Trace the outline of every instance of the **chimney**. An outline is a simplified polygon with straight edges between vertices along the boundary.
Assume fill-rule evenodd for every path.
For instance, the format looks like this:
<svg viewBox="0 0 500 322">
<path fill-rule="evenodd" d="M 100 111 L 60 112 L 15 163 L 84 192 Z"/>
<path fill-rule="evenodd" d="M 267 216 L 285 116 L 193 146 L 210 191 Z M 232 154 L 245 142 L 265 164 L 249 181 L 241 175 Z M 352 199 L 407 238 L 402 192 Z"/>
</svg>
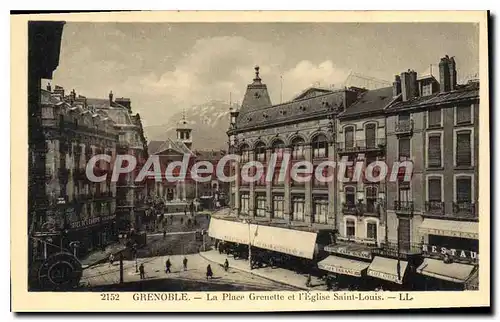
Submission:
<svg viewBox="0 0 500 322">
<path fill-rule="evenodd" d="M 450 80 L 451 80 L 450 73 L 450 68 L 449 66 L 450 60 L 447 54 L 445 57 L 441 58 L 439 65 L 439 76 L 440 88 L 440 92 L 446 92 L 450 90 L 451 89 L 451 85 Z"/>
<path fill-rule="evenodd" d="M 110 91 L 109 96 L 109 102 L 110 106 L 113 101 L 113 95 L 112 91 Z"/>
<path fill-rule="evenodd" d="M 401 77 L 399 75 L 395 75 L 395 81 L 393 83 L 393 97 L 394 97 L 398 96 L 401 92 Z"/>
<path fill-rule="evenodd" d="M 55 94 L 57 94 L 61 95 L 62 98 L 64 98 L 65 92 L 63 87 L 56 85 L 54 91 Z"/>
<path fill-rule="evenodd" d="M 49 82 L 46 87 L 46 90 L 50 92 L 51 92 L 51 85 Z"/>
<path fill-rule="evenodd" d="M 411 96 L 410 91 L 410 70 L 407 71 L 409 72 L 405 72 L 401 73 L 401 84 L 402 100 L 405 101 L 409 100 Z"/>
<path fill-rule="evenodd" d="M 449 60 L 448 66 L 449 68 L 450 86 L 450 90 L 455 90 L 457 85 L 457 79 L 456 64 L 453 56 Z"/>
<path fill-rule="evenodd" d="M 76 93 L 74 89 L 70 92 L 70 99 L 71 105 L 74 101 L 75 102 L 76 97 Z"/>
<path fill-rule="evenodd" d="M 418 88 L 417 77 L 417 72 L 416 72 L 413 70 L 412 69 L 409 73 L 410 85 L 410 95 L 409 99 L 412 99 L 418 97 L 419 92 Z"/>
</svg>

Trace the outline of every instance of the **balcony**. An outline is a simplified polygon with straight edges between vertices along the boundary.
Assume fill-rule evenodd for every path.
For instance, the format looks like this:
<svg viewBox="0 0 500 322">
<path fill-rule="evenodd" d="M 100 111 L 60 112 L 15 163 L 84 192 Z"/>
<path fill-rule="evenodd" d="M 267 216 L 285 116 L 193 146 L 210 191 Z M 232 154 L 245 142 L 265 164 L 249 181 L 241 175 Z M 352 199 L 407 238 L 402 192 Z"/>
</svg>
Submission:
<svg viewBox="0 0 500 322">
<path fill-rule="evenodd" d="M 407 260 L 409 256 L 418 255 L 422 253 L 422 244 L 418 243 L 413 243 L 409 241 L 399 240 L 401 241 L 388 241 L 381 244 L 381 247 L 372 251 L 373 255 L 381 256 L 385 257 L 394 258 L 399 258 L 403 260 Z"/>
<path fill-rule="evenodd" d="M 455 217 L 467 219 L 477 219 L 478 217 L 476 213 L 476 204 L 471 202 L 453 202 L 453 216 Z"/>
<path fill-rule="evenodd" d="M 427 214 L 434 216 L 444 216 L 445 212 L 445 203 L 440 201 L 429 201 L 425 203 L 425 210 Z"/>
<path fill-rule="evenodd" d="M 386 146 L 386 139 L 378 139 L 374 140 L 357 140 L 346 143 L 347 142 L 337 142 L 337 151 L 340 153 L 356 153 L 374 151 L 383 151 Z"/>
<path fill-rule="evenodd" d="M 414 202 L 412 201 L 394 201 L 394 211 L 399 214 L 407 214 L 412 215 L 414 210 Z"/>
<path fill-rule="evenodd" d="M 344 215 L 355 215 L 362 214 L 359 212 L 363 209 L 359 209 L 358 206 L 358 205 L 350 203 L 343 203 L 342 207 L 342 211 Z"/>
<path fill-rule="evenodd" d="M 105 200 L 113 198 L 113 195 L 111 191 L 108 191 L 104 192 L 100 192 L 93 194 L 93 200 L 97 201 L 100 200 Z"/>
<path fill-rule="evenodd" d="M 403 120 L 401 121 L 397 121 L 395 125 L 395 134 L 398 135 L 411 135 L 413 132 L 414 125 L 413 120 Z"/>
</svg>

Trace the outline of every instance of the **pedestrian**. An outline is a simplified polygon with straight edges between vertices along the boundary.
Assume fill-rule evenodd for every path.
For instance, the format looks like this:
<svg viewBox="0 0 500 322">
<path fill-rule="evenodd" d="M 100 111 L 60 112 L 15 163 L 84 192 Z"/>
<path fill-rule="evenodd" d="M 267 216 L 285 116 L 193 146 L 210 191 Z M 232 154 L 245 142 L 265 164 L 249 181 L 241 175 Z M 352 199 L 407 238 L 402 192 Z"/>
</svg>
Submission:
<svg viewBox="0 0 500 322">
<path fill-rule="evenodd" d="M 185 218 L 181 218 L 180 222 L 182 226 L 184 219 Z"/>
<path fill-rule="evenodd" d="M 110 265 L 113 265 L 114 261 L 114 255 L 112 254 L 110 254 L 109 259 Z"/>
<path fill-rule="evenodd" d="M 227 259 L 226 257 L 224 264 L 224 270 L 227 272 L 229 268 L 229 264 Z"/>
<path fill-rule="evenodd" d="M 165 265 L 166 267 L 166 268 L 165 272 L 167 273 L 171 273 L 171 268 L 170 270 L 171 266 L 171 263 L 169 258 L 168 258 Z"/>
<path fill-rule="evenodd" d="M 163 237 L 165 240 L 166 236 L 166 231 L 164 228 L 163 233 Z"/>
<path fill-rule="evenodd" d="M 309 273 L 306 280 L 306 287 L 311 287 L 311 276 Z"/>
<path fill-rule="evenodd" d="M 183 262 L 184 271 L 188 270 L 187 269 L 187 265 L 188 261 L 186 257 L 184 257 Z"/>
<path fill-rule="evenodd" d="M 145 279 L 145 270 L 144 265 L 142 262 L 139 267 L 140 277 L 140 279 Z"/>
<path fill-rule="evenodd" d="M 210 263 L 207 267 L 206 272 L 207 281 L 210 277 L 211 280 L 213 277 L 213 273 L 211 267 Z"/>
<path fill-rule="evenodd" d="M 196 226 L 197 224 L 196 218 L 194 218 L 193 221 L 193 225 Z"/>
<path fill-rule="evenodd" d="M 187 204 L 184 208 L 184 214 L 186 217 L 187 213 Z"/>
<path fill-rule="evenodd" d="M 330 277 L 328 275 L 326 278 L 326 283 L 327 289 L 329 292 L 332 288 L 332 281 Z"/>
</svg>

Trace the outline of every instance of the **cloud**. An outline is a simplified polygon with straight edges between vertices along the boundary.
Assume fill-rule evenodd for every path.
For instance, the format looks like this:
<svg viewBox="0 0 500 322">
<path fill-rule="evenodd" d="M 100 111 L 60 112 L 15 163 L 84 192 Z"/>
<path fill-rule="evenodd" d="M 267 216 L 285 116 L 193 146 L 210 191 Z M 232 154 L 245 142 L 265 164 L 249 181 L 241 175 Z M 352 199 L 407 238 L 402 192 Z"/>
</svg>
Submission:
<svg viewBox="0 0 500 322">
<path fill-rule="evenodd" d="M 283 89 L 283 97 L 288 100 L 304 89 L 318 82 L 323 86 L 343 82 L 347 76 L 347 71 L 335 67 L 331 61 L 325 61 L 318 64 L 305 60 L 301 61 L 287 71 L 282 68 L 287 53 L 282 48 L 276 47 L 269 43 L 251 41 L 242 37 L 212 37 L 198 40 L 191 49 L 176 65 L 174 70 L 165 72 L 158 77 L 155 73 L 150 73 L 139 80 L 141 88 L 145 88 L 153 95 L 163 96 L 167 100 L 174 104 L 174 109 L 180 109 L 214 100 L 228 101 L 231 92 L 233 102 L 242 100 L 247 84 L 252 82 L 254 75 L 254 66 L 259 65 L 263 81 L 267 86 L 274 103 L 278 103 L 280 96 L 280 76 L 283 75 L 284 84 Z"/>
</svg>

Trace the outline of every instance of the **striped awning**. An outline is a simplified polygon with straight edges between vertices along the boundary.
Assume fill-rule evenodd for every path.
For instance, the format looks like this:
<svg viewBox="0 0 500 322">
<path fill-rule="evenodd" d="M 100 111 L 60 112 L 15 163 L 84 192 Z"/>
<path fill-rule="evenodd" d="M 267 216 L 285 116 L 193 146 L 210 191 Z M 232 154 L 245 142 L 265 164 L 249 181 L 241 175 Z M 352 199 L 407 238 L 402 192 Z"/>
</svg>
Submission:
<svg viewBox="0 0 500 322">
<path fill-rule="evenodd" d="M 405 261 L 377 256 L 376 255 L 372 262 L 368 268 L 367 275 L 389 281 L 402 285 L 408 262 Z"/>
<path fill-rule="evenodd" d="M 472 222 L 460 221 L 448 220 L 434 219 L 426 218 L 422 223 L 419 228 L 423 232 L 429 234 L 452 237 L 466 238 L 473 239 L 478 239 L 479 231 L 479 227 L 477 222 Z"/>
<path fill-rule="evenodd" d="M 365 262 L 331 255 L 326 258 L 318 263 L 318 268 L 335 273 L 354 276 L 361 277 L 370 264 L 369 262 Z"/>
</svg>

